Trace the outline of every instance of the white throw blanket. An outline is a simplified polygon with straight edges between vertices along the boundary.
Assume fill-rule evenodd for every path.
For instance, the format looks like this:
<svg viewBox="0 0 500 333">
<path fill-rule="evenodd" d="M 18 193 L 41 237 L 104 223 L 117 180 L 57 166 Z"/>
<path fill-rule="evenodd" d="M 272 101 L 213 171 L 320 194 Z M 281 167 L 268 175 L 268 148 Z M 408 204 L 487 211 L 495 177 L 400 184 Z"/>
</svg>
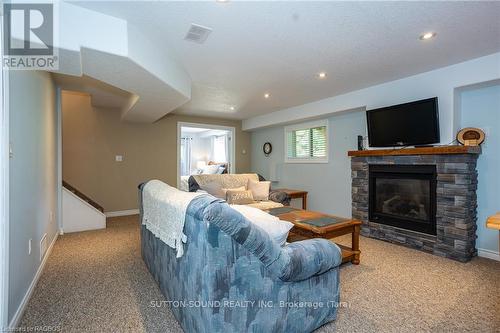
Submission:
<svg viewBox="0 0 500 333">
<path fill-rule="evenodd" d="M 176 249 L 178 258 L 183 255 L 183 243 L 187 242 L 187 236 L 183 233 L 186 211 L 189 204 L 195 197 L 202 195 L 201 193 L 184 192 L 158 180 L 153 180 L 146 183 L 143 189 L 143 217 L 142 224 L 156 236 L 169 246 Z"/>
</svg>

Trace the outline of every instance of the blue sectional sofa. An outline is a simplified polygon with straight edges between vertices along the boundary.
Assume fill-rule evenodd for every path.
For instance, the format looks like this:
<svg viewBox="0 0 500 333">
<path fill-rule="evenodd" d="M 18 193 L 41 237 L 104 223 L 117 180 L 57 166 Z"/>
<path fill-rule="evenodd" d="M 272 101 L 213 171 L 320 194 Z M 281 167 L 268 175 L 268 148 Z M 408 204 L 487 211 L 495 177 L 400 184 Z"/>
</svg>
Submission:
<svg viewBox="0 0 500 333">
<path fill-rule="evenodd" d="M 182 257 L 176 259 L 176 252 L 152 234 L 145 226 L 141 224 L 141 249 L 143 259 L 160 288 L 179 323 L 185 332 L 288 332 L 309 332 L 336 318 L 339 295 L 339 266 L 341 262 L 341 251 L 335 244 L 323 239 L 315 239 L 292 243 L 282 247 L 271 239 L 265 231 L 254 225 L 223 201 L 208 194 L 193 199 L 188 207 L 184 228 L 187 239 Z M 142 184 L 139 193 L 142 220 Z"/>
</svg>

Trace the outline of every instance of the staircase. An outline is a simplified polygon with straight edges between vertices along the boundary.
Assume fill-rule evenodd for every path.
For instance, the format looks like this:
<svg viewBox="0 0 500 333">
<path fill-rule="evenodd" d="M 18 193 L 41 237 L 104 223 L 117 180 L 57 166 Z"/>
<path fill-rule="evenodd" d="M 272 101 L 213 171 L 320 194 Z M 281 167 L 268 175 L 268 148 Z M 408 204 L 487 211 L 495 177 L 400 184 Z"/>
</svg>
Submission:
<svg viewBox="0 0 500 333">
<path fill-rule="evenodd" d="M 63 232 L 66 233 L 90 230 L 102 229 L 106 227 L 106 218 L 103 212 L 104 211 L 103 207 L 77 189 L 73 186 L 64 181 L 63 180 L 62 203 L 62 224 Z"/>
<path fill-rule="evenodd" d="M 62 183 L 63 187 L 64 187 L 68 190 L 87 203 L 103 213 L 104 213 L 104 210 L 102 206 L 101 206 L 97 203 L 70 184 L 63 180 Z"/>
</svg>

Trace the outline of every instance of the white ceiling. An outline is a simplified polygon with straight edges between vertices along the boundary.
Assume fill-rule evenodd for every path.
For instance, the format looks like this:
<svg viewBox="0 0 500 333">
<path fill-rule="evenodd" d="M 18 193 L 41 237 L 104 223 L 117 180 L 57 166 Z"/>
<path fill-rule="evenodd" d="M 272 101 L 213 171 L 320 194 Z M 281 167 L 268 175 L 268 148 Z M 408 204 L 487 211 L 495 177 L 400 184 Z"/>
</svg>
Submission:
<svg viewBox="0 0 500 333">
<path fill-rule="evenodd" d="M 58 68 L 52 72 L 68 76 L 56 81 L 60 88 L 73 90 L 78 89 L 91 94 L 93 103 L 97 101 L 103 101 L 102 105 L 115 105 L 119 103 L 120 119 L 126 121 L 152 123 L 178 108 L 190 100 L 192 81 L 182 64 L 172 58 L 171 53 L 161 45 L 153 44 L 150 38 L 124 19 L 118 18 L 61 1 L 58 6 L 58 37 L 54 42 L 54 49 L 58 54 Z M 25 42 L 22 27 L 22 20 L 11 21 L 17 28 L 12 30 L 17 32 L 11 37 L 15 40 Z"/>
<path fill-rule="evenodd" d="M 176 113 L 244 119 L 415 74 L 500 51 L 500 2 L 237 2 L 219 3 L 215 1 L 195 2 L 143 2 L 77 2 L 78 5 L 124 19 L 134 25 L 159 45 L 166 44 L 186 69 L 193 81 L 191 101 L 177 109 Z M 212 32 L 203 45 L 185 41 L 184 37 L 192 22 L 212 28 Z M 427 31 L 436 31 L 437 37 L 428 41 L 419 41 L 419 35 Z M 325 70 L 329 76 L 324 80 L 317 80 L 314 74 Z M 265 92 L 272 94 L 269 99 L 262 98 Z"/>
</svg>

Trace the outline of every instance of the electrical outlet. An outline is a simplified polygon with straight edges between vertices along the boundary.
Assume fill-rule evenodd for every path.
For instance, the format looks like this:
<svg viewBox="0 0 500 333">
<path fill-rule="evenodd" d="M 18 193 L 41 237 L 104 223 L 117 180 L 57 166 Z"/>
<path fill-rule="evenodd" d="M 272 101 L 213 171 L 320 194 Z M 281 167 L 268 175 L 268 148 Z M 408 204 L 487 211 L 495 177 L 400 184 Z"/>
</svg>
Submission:
<svg viewBox="0 0 500 333">
<path fill-rule="evenodd" d="M 122 162 L 123 160 L 123 156 L 121 155 L 116 155 L 115 157 L 115 161 L 118 162 Z"/>
<path fill-rule="evenodd" d="M 28 244 L 28 255 L 31 255 L 32 249 L 32 239 L 29 239 Z"/>
</svg>

